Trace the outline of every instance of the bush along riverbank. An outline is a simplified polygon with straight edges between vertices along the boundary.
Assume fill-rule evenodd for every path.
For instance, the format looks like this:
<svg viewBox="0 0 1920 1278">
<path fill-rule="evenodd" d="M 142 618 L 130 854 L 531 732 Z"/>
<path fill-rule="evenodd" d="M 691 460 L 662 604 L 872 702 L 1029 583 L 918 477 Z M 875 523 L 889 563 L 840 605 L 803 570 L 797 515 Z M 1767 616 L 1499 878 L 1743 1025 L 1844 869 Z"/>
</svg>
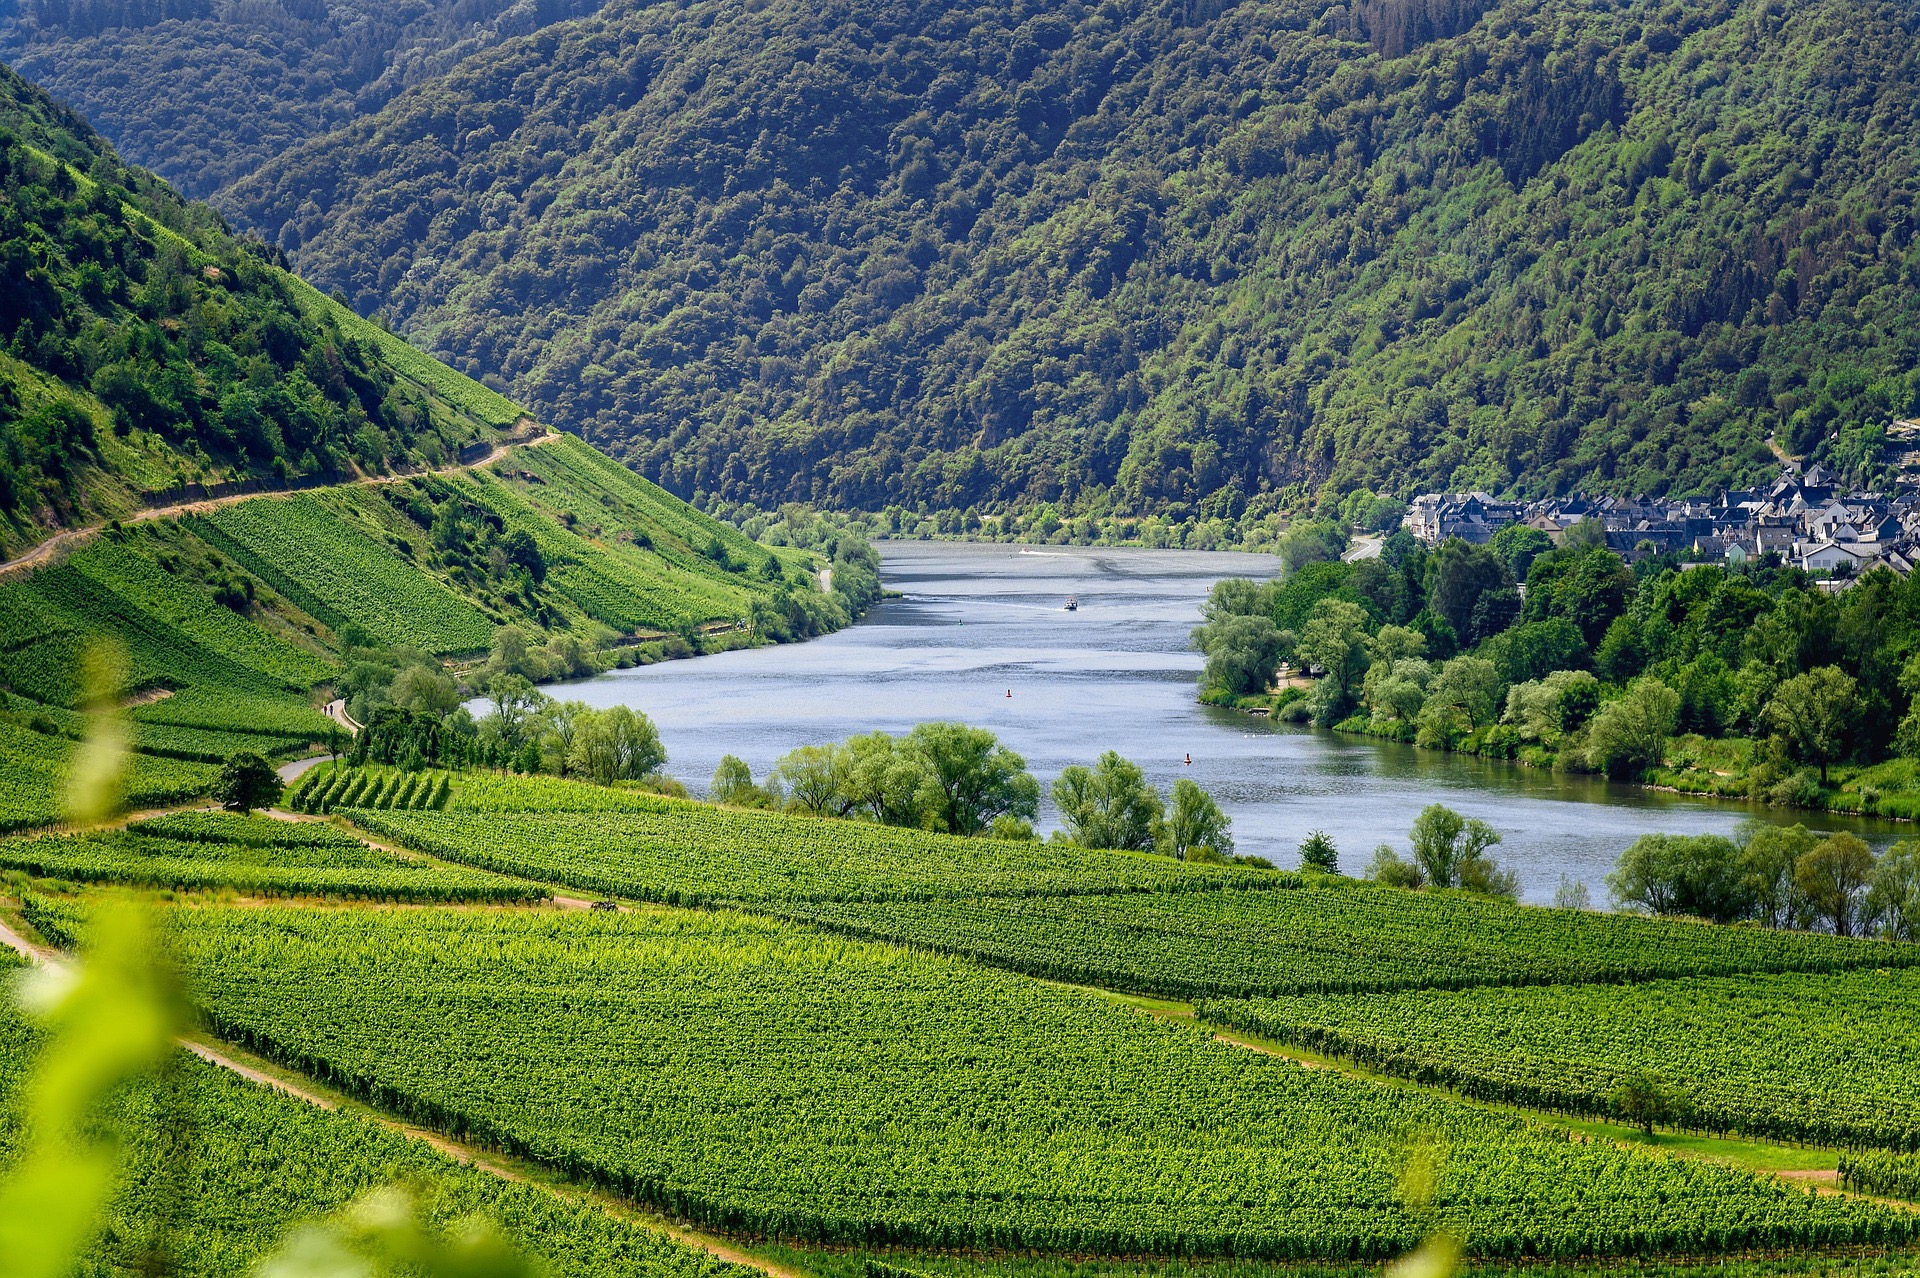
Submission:
<svg viewBox="0 0 1920 1278">
<path fill-rule="evenodd" d="M 1275 582 L 1222 581 L 1211 594 L 1192 642 L 1207 655 L 1202 702 L 1334 730 L 1709 796 L 1858 815 L 1920 820 L 1920 583 L 1881 570 L 1841 590 L 1766 558 L 1743 566 L 1687 565 L 1656 555 L 1628 567 L 1590 527 L 1577 525 L 1555 540 L 1532 528 L 1509 528 L 1484 547 L 1455 540 L 1427 549 L 1402 531 L 1387 539 L 1379 558 L 1352 563 L 1304 557 Z"/>
</svg>

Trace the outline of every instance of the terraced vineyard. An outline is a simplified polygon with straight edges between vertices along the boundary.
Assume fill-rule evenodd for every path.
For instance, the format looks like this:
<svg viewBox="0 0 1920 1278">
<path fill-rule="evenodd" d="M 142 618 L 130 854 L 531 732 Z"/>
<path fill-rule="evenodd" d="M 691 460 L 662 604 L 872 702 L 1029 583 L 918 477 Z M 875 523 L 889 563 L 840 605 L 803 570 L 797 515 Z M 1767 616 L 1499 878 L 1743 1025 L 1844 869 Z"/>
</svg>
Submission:
<svg viewBox="0 0 1920 1278">
<path fill-rule="evenodd" d="M 1204 1018 L 1477 1097 L 1610 1117 L 1623 1116 L 1615 1092 L 1636 1075 L 1651 1077 L 1679 1098 L 1687 1127 L 1792 1140 L 1920 1148 L 1920 970 L 1865 969 L 1851 972 L 1714 977 L 1644 983 L 1204 1002 Z"/>
<path fill-rule="evenodd" d="M 1724 1167 L 1572 1141 L 1545 1128 L 1409 1090 L 1388 1089 L 1219 1044 L 1195 1028 L 1145 1019 L 1104 999 L 942 959 L 722 914 L 648 913 L 616 916 L 188 908 L 175 921 L 201 1008 L 218 1031 L 425 1122 L 503 1146 L 689 1218 L 743 1232 L 821 1241 L 1249 1257 L 1380 1257 L 1405 1249 L 1428 1227 L 1401 1204 L 1400 1177 L 1410 1141 L 1433 1140 L 1446 1150 L 1432 1214 L 1485 1256 L 1613 1254 L 1897 1240 L 1920 1232 L 1920 1217 L 1858 1201 L 1810 1195 Z"/>
<path fill-rule="evenodd" d="M 68 561 L 80 572 L 111 593 L 137 602 L 142 612 L 173 627 L 202 648 L 259 675 L 263 681 L 289 688 L 306 689 L 332 675 L 334 663 L 312 651 L 296 646 L 254 624 L 229 607 L 209 607 L 205 593 L 164 568 L 151 556 L 116 541 L 102 540 L 88 544 Z"/>
<path fill-rule="evenodd" d="M 398 372 L 432 392 L 434 396 L 460 413 L 501 430 L 512 426 L 524 417 L 524 411 L 509 399 L 410 345 L 404 340 L 332 299 L 297 276 L 288 275 L 285 280 L 307 314 L 323 317 L 363 342 L 378 349 L 383 360 Z"/>
<path fill-rule="evenodd" d="M 351 619 L 387 643 L 410 645 L 432 653 L 472 652 L 486 648 L 494 625 L 477 607 L 340 516 L 319 495 L 303 494 L 237 503 L 188 520 L 191 528 L 316 619 L 336 627 Z"/>
<path fill-rule="evenodd" d="M 138 822 L 124 830 L 0 840 L 0 866 L 44 878 L 189 890 L 228 890 L 271 896 L 322 896 L 403 901 L 527 902 L 547 898 L 546 889 L 463 868 L 434 866 L 373 847 L 332 826 L 214 813 L 194 813 Z"/>
<path fill-rule="evenodd" d="M 1920 947 L 1617 915 L 1529 908 L 1464 895 L 1415 893 L 1355 886 L 1275 892 L 1212 892 L 1147 896 L 1090 896 L 871 902 L 843 899 L 779 907 L 779 914 L 847 933 L 967 957 L 1035 976 L 1182 998 L 1641 980 L 1668 976 L 1779 971 L 1835 971 L 1856 967 L 1920 965 Z"/>
<path fill-rule="evenodd" d="M 584 501 L 564 501 L 564 508 L 591 511 L 592 523 L 575 522 L 576 534 L 531 501 L 535 495 L 552 500 L 545 480 L 537 487 L 512 486 L 482 471 L 461 477 L 449 485 L 501 517 L 508 528 L 529 533 L 547 561 L 549 584 L 590 618 L 619 632 L 672 631 L 714 620 L 746 615 L 740 577 L 663 532 L 656 512 L 620 502 L 594 510 Z M 772 552 L 750 544 L 735 551 L 742 564 L 765 564 Z M 562 453 L 586 447 L 573 441 L 559 441 L 525 453 Z M 556 477 L 564 481 L 575 478 L 563 460 Z M 539 466 L 545 458 L 523 460 Z"/>
<path fill-rule="evenodd" d="M 129 657 L 129 688 L 202 686 L 262 697 L 304 700 L 305 686 L 243 663 L 233 655 L 234 650 L 279 670 L 304 669 L 306 655 L 286 644 L 284 653 L 272 650 L 263 631 L 260 645 L 233 642 L 227 623 L 202 620 L 188 630 L 167 615 L 177 601 L 136 591 L 124 593 L 83 571 L 96 548 L 90 546 L 66 563 L 38 571 L 22 581 L 0 582 L 0 612 L 20 609 L 30 632 L 0 649 L 0 678 L 13 693 L 56 705 L 72 706 L 81 698 L 75 680 L 85 636 L 107 632 L 116 636 Z M 233 625 L 244 626 L 233 614 L 202 599 L 202 611 L 225 613 Z"/>
<path fill-rule="evenodd" d="M 1297 876 L 1269 871 L 1192 865 L 1148 854 L 1093 851 L 1064 845 L 962 838 L 861 823 L 739 811 L 654 796 L 604 790 L 622 809 L 588 812 L 455 810 L 446 812 L 350 811 L 351 820 L 376 833 L 445 860 L 558 883 L 587 891 L 676 904 L 854 899 L 891 901 L 974 895 L 1021 896 L 1297 887 Z M 477 798 L 463 784 L 458 806 L 464 810 Z"/>
<path fill-rule="evenodd" d="M 131 710 L 130 717 L 139 725 L 166 725 L 214 731 L 231 731 L 241 728 L 254 735 L 275 735 L 302 742 L 324 739 L 331 721 L 308 703 L 222 688 L 191 687 Z"/>
</svg>

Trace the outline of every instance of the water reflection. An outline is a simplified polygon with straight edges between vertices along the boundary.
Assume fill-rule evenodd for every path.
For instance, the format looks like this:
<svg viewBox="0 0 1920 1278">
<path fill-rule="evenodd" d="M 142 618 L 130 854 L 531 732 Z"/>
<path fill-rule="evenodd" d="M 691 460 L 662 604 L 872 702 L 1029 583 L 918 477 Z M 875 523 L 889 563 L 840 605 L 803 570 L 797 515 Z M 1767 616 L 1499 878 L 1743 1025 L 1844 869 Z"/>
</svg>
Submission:
<svg viewBox="0 0 1920 1278">
<path fill-rule="evenodd" d="M 1112 748 L 1137 761 L 1163 789 L 1184 774 L 1213 792 L 1233 818 L 1239 848 L 1292 867 L 1298 842 L 1316 827 L 1335 836 L 1344 868 L 1355 873 L 1382 840 L 1404 847 L 1406 831 L 1422 806 L 1438 801 L 1490 822 L 1504 836 L 1498 858 L 1517 867 L 1527 900 L 1550 901 L 1562 875 L 1587 883 L 1596 902 L 1605 901 L 1604 877 L 1625 845 L 1646 831 L 1729 832 L 1748 815 L 1834 827 L 1840 820 L 1699 800 L 1388 743 L 1344 738 L 1198 705 L 1193 697 L 1201 658 L 1186 645 L 1211 582 L 1228 575 L 1267 576 L 1277 567 L 1271 557 L 1224 553 L 900 543 L 883 545 L 884 580 L 906 597 L 881 604 L 863 623 L 822 640 L 622 671 L 547 691 L 598 705 L 631 704 L 655 718 L 671 757 L 670 770 L 699 792 L 723 753 L 739 754 L 761 776 L 788 748 L 877 729 L 899 732 L 924 719 L 959 719 L 991 728 L 1023 755 L 1045 786 L 1063 768 Z M 1893 836 L 1887 823 L 1843 822 L 1878 844 Z"/>
</svg>

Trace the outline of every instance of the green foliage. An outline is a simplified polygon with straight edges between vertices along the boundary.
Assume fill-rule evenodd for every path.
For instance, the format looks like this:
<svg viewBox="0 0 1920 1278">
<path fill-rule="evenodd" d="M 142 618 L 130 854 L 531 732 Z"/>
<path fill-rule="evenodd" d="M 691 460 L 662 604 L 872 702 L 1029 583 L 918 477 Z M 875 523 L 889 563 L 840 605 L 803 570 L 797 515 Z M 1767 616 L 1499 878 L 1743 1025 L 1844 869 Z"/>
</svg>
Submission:
<svg viewBox="0 0 1920 1278">
<path fill-rule="evenodd" d="M 439 866 L 371 847 L 344 831 L 314 823 L 295 824 L 268 818 L 195 813 L 136 823 L 125 830 L 0 841 L 0 865 L 39 877 L 81 882 L 205 891 L 227 890 L 267 896 L 305 896 L 404 901 L 522 903 L 546 898 L 546 889 L 458 867 Z"/>
<path fill-rule="evenodd" d="M 1564 1254 L 1897 1238 L 1916 1229 L 1913 1217 L 1866 1203 L 1805 1194 L 1732 1169 L 1589 1143 L 1449 1099 L 1391 1090 L 1218 1043 L 1197 1027 L 1151 1020 L 1087 992 L 1058 989 L 958 962 L 726 914 L 569 914 L 184 909 L 175 916 L 199 1006 L 218 1031 L 427 1124 L 486 1134 L 492 1143 L 705 1225 L 835 1244 L 884 1243 L 1132 1254 L 1382 1258 L 1406 1250 L 1436 1219 L 1483 1255 Z M 1424 1220 L 1401 1205 L 1397 1172 L 1416 1134 L 1447 1149 Z M 486 1003 L 486 1017 L 439 1016 L 412 992 L 427 987 Z"/>
<path fill-rule="evenodd" d="M 1193 631 L 1192 644 L 1207 655 L 1203 681 L 1206 686 L 1221 688 L 1235 695 L 1255 695 L 1265 692 L 1273 681 L 1284 644 L 1283 635 L 1268 617 L 1227 614 L 1215 618 Z"/>
<path fill-rule="evenodd" d="M 981 834 L 1001 815 L 1031 820 L 1037 813 L 1038 787 L 1019 754 L 999 744 L 993 732 L 956 722 L 917 723 L 908 737 L 914 751 L 924 759 L 937 796 L 935 816 L 950 834 L 970 836 Z"/>
<path fill-rule="evenodd" d="M 1913 1034 L 1919 972 L 1864 969 L 1843 973 L 1712 977 L 1617 985 L 1578 985 L 1207 1004 L 1207 1015 L 1262 1035 L 1480 1097 L 1641 1122 L 1620 1109 L 1619 1089 L 1635 1077 L 1656 1076 L 1689 1127 L 1775 1139 L 1920 1148 L 1920 1089 L 1910 1060 L 1888 1048 Z"/>
<path fill-rule="evenodd" d="M 1460 887 L 1483 891 L 1495 886 L 1505 889 L 1490 894 L 1516 896 L 1510 877 L 1493 870 L 1486 851 L 1500 842 L 1500 835 L 1482 820 L 1465 818 L 1442 805 L 1433 803 L 1422 810 L 1409 833 L 1413 855 L 1430 885 L 1437 888 Z"/>
<path fill-rule="evenodd" d="M 1878 1196 L 1920 1200 L 1920 1155 L 1884 1150 L 1847 1150 L 1841 1154 L 1838 1169 L 1842 1186 L 1855 1192 Z"/>
<path fill-rule="evenodd" d="M 473 374 L 505 375 L 540 412 L 624 453 L 676 491 L 772 505 L 800 495 L 838 508 L 1048 506 L 1057 526 L 1102 506 L 1194 523 L 1302 491 L 1340 495 L 1445 487 L 1696 491 L 1771 471 L 1768 436 L 1862 474 L 1882 462 L 1884 421 L 1912 413 L 1912 131 L 1911 18 L 1901 6 L 1827 0 L 1789 20 L 1740 5 L 1469 6 L 1455 22 L 1276 1 L 1218 10 L 860 5 L 830 12 L 787 2 L 710 17 L 645 6 L 560 22 L 467 59 L 389 100 L 389 80 L 348 120 L 331 36 L 301 28 L 267 53 L 213 22 L 100 40 L 26 26 L 17 46 L 73 100 L 97 104 L 133 144 L 183 179 L 204 169 L 206 132 L 258 101 L 213 170 L 228 207 L 364 312 L 380 308 Z M 776 37 L 820 51 L 803 84 L 763 60 Z M 382 17 L 361 26 L 367 75 L 421 37 L 385 38 Z M 220 71 L 205 78 L 158 70 L 155 49 Z M 295 147 L 294 100 L 325 135 Z M 285 63 L 310 55 L 313 79 L 283 81 Z"/>
<path fill-rule="evenodd" d="M 469 440 L 476 429 L 433 401 L 434 387 L 418 384 L 434 362 L 352 316 L 343 317 L 275 264 L 275 252 L 234 238 L 219 218 L 126 166 L 84 126 L 34 111 L 35 92 L 10 69 L 0 72 L 0 255 L 19 284 L 0 301 L 0 332 L 8 347 L 0 372 L 0 542 L 35 540 L 46 526 L 124 513 L 143 493 L 180 488 L 188 481 L 255 477 L 282 484 L 290 478 L 440 460 Z"/>
<path fill-rule="evenodd" d="M 159 1262 L 182 1278 L 225 1278 L 252 1271 L 301 1226 L 395 1184 L 406 1184 L 416 1218 L 441 1231 L 485 1220 L 546 1265 L 553 1278 L 608 1278 L 615 1274 L 662 1278 L 735 1278 L 747 1274 L 593 1203 L 463 1165 L 420 1142 L 367 1119 L 317 1107 L 181 1053 L 169 1061 L 165 1081 L 144 1080 L 124 1089 L 94 1120 L 119 1141 L 121 1183 L 104 1204 L 101 1238 L 83 1251 L 84 1262 L 111 1272 Z M 0 1097 L 17 1104 L 42 1043 L 11 1009 L 0 1010 Z M 47 1238 L 45 1216 L 34 1221 L 40 1239 Z"/>
<path fill-rule="evenodd" d="M 0 1076 L 9 1099 L 31 1121 L 13 1142 L 6 1179 L 0 1183 L 0 1254 L 6 1255 L 9 1272 L 25 1278 L 62 1278 L 95 1237 L 100 1212 L 112 1192 L 119 1168 L 114 1140 L 93 1121 L 96 1109 L 119 1089 L 149 1078 L 169 1052 L 175 1027 L 184 1017 L 146 914 L 130 902 L 110 902 L 95 919 L 85 960 L 61 976 L 45 969 L 23 987 L 27 1002 L 47 1021 L 45 1042 L 27 1075 L 27 1036 L 11 1008 L 0 1010 L 0 1037 L 11 1049 L 0 1056 Z M 10 951 L 4 966 L 18 963 Z"/>
<path fill-rule="evenodd" d="M 323 815 L 341 807 L 376 806 L 368 798 L 377 792 L 382 798 L 378 806 L 388 810 L 440 810 L 448 804 L 452 788 L 451 773 L 437 770 L 407 773 L 396 769 L 365 766 L 318 766 L 310 769 L 288 793 L 289 806 L 300 812 Z"/>
<path fill-rule="evenodd" d="M 70 737 L 38 733 L 0 717 L 0 833 L 54 823 L 66 817 L 66 786 L 78 747 Z M 137 753 L 130 755 L 124 785 L 124 802 L 140 807 L 163 806 L 206 795 L 214 785 L 218 769 L 209 765 Z"/>
<path fill-rule="evenodd" d="M 407 644 L 431 652 L 470 652 L 486 648 L 493 628 L 478 608 L 343 517 L 341 510 L 317 495 L 243 502 L 191 518 L 189 526 L 314 617 L 336 628 L 351 621 L 388 643 Z"/>
<path fill-rule="evenodd" d="M 857 899 L 772 904 L 777 913 L 853 935 L 966 957 L 1039 977 L 1178 998 L 1470 988 L 1476 986 L 1639 981 L 1663 977 L 1773 971 L 1832 971 L 1920 962 L 1920 951 L 1828 936 L 1729 928 L 1624 915 L 1551 911 L 1455 893 L 1414 893 L 1355 887 L 1300 889 L 1298 875 L 1267 873 L 1260 882 L 1278 890 L 1017 896 L 868 902 Z"/>
<path fill-rule="evenodd" d="M 1674 727 L 1680 699 L 1670 688 L 1654 679 L 1646 678 L 1635 681 L 1620 698 L 1604 703 L 1592 719 L 1588 732 L 1588 762 L 1597 770 L 1615 778 L 1634 779 L 1661 760 Z"/>
<path fill-rule="evenodd" d="M 241 752 L 228 757 L 216 782 L 216 797 L 228 808 L 245 815 L 255 808 L 272 806 L 281 796 L 284 786 L 271 764 L 259 755 L 251 752 Z"/>
<path fill-rule="evenodd" d="M 1687 915 L 1725 924 L 1746 917 L 1754 910 L 1747 865 L 1743 863 L 1742 849 L 1729 839 L 1713 835 L 1683 836 L 1651 834 L 1640 837 L 1623 853 L 1615 871 L 1608 876 L 1608 885 L 1617 903 L 1663 915 Z"/>
<path fill-rule="evenodd" d="M 1110 750 L 1103 752 L 1092 769 L 1077 764 L 1064 769 L 1052 785 L 1052 797 L 1071 840 L 1084 848 L 1148 851 L 1155 847 L 1155 835 L 1164 818 L 1164 801 L 1146 780 L 1141 768 Z"/>
<path fill-rule="evenodd" d="M 1323 831 L 1315 829 L 1300 843 L 1299 852 L 1303 868 L 1309 867 L 1330 874 L 1338 871 L 1337 848 L 1334 840 Z"/>
<path fill-rule="evenodd" d="M 1181 860 L 1216 863 L 1223 863 L 1233 856 L 1234 844 L 1231 832 L 1231 819 L 1223 813 L 1211 795 L 1191 780 L 1183 777 L 1176 780 L 1171 790 L 1166 818 L 1157 832 L 1155 842 L 1156 850 Z"/>
<path fill-rule="evenodd" d="M 732 809 L 545 778 L 503 779 L 469 775 L 460 778 L 448 812 L 353 812 L 357 824 L 442 859 L 613 895 L 683 904 L 723 901 L 802 901 L 853 897 L 900 900 L 972 895 L 1017 895 L 1203 890 L 1228 885 L 1267 886 L 1269 877 L 1256 870 L 1182 865 L 1166 858 L 1028 842 L 1011 842 Z"/>
<path fill-rule="evenodd" d="M 1832 666 L 1814 669 L 1786 681 L 1774 689 L 1765 713 L 1766 724 L 1785 738 L 1795 761 L 1817 765 L 1824 785 L 1829 764 L 1843 756 L 1859 713 L 1858 685 L 1854 677 Z"/>
</svg>

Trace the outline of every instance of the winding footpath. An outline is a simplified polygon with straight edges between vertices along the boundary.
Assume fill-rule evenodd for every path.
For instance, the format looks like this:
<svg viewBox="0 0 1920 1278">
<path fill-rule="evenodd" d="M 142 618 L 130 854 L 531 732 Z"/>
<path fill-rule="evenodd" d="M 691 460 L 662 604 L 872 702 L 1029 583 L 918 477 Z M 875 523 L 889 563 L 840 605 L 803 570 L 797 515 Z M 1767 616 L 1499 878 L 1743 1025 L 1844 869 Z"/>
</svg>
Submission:
<svg viewBox="0 0 1920 1278">
<path fill-rule="evenodd" d="M 350 487 L 373 486 L 401 482 L 427 475 L 442 475 L 463 472 L 492 465 L 516 448 L 538 446 L 559 438 L 558 432 L 549 431 L 540 435 L 502 439 L 486 456 L 474 461 L 430 470 L 360 477 L 325 487 Z M 103 523 L 83 526 L 55 534 L 12 560 L 0 562 L 0 578 L 47 563 L 64 550 L 81 544 L 97 535 L 107 526 Z M 122 525 L 199 513 L 257 498 L 289 495 L 298 491 L 321 491 L 317 488 L 302 490 L 267 490 L 186 501 L 137 511 L 121 520 Z"/>
</svg>

